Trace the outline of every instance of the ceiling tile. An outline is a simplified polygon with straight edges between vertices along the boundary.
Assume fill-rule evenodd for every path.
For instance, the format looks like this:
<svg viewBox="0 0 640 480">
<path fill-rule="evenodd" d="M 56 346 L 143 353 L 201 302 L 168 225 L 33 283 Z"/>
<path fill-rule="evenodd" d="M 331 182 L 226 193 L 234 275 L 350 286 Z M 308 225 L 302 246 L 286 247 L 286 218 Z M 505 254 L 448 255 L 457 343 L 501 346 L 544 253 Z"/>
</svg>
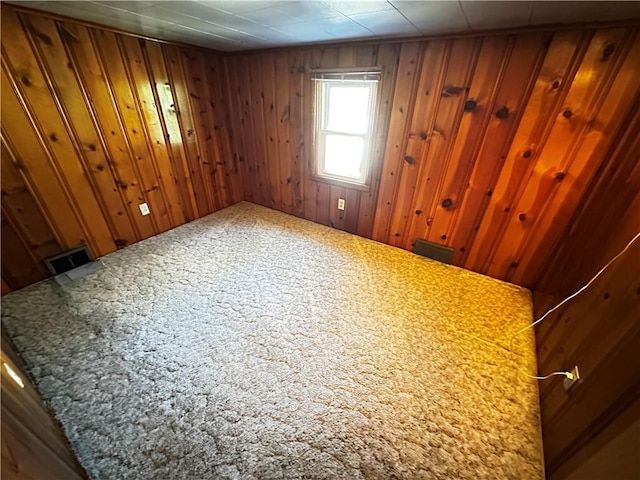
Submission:
<svg viewBox="0 0 640 480">
<path fill-rule="evenodd" d="M 239 14 L 240 17 L 247 19 L 266 26 L 274 26 L 285 25 L 291 23 L 298 23 L 302 20 L 287 14 L 279 9 L 280 8 L 274 6 L 274 7 L 265 8 Z"/>
<path fill-rule="evenodd" d="M 344 16 L 340 12 L 332 8 L 325 3 L 316 1 L 301 1 L 299 2 L 274 2 L 274 6 L 281 12 L 286 15 L 296 18 L 300 21 L 310 21 Z"/>
<path fill-rule="evenodd" d="M 599 21 L 609 8 L 609 2 L 598 1 L 572 2 L 535 1 L 533 7 L 531 22 L 532 25 L 566 23 Z"/>
<path fill-rule="evenodd" d="M 164 8 L 164 6 L 152 6 L 141 10 L 136 13 L 138 13 L 149 17 L 158 19 L 173 23 L 178 23 L 185 22 L 193 18 L 175 11 Z"/>
<path fill-rule="evenodd" d="M 420 32 L 401 14 L 396 9 L 390 10 L 353 15 L 349 16 L 352 20 L 365 27 L 376 35 L 418 35 Z"/>
<path fill-rule="evenodd" d="M 55 4 L 56 3 L 66 4 L 71 7 L 78 10 L 85 11 L 94 15 L 110 16 L 119 13 L 127 11 L 120 7 L 96 3 L 97 2 L 77 1 L 60 1 L 56 0 Z"/>
<path fill-rule="evenodd" d="M 609 2 L 609 5 L 607 9 L 603 14 L 601 18 L 603 20 L 623 20 L 640 19 L 640 2 L 636 1 L 616 1 L 614 2 Z"/>
<path fill-rule="evenodd" d="M 345 15 L 349 16 L 359 14 L 377 12 L 387 10 L 396 10 L 387 0 L 367 1 L 339 0 L 329 0 L 323 3 L 325 3 L 335 10 Z"/>
<path fill-rule="evenodd" d="M 476 31 L 483 30 L 525 26 L 529 25 L 533 5 L 533 1 L 462 1 L 460 3 L 465 16 L 472 30 Z"/>
<path fill-rule="evenodd" d="M 326 31 L 337 38 L 353 38 L 365 36 L 371 36 L 372 32 L 365 27 L 355 22 L 347 16 L 341 16 L 337 17 L 320 20 L 318 22 L 325 25 Z"/>
<path fill-rule="evenodd" d="M 422 33 L 426 35 L 430 35 L 443 33 L 464 32 L 469 32 L 469 27 L 463 12 L 458 2 L 442 1 L 419 2 L 413 1 L 394 1 L 390 2 Z"/>
<path fill-rule="evenodd" d="M 132 0 L 100 0 L 95 2 L 107 6 L 125 10 L 135 12 L 139 12 L 140 10 L 148 8 L 157 4 L 161 3 L 160 1 Z"/>
<path fill-rule="evenodd" d="M 38 10 L 44 11 L 72 18 L 84 20 L 90 22 L 100 22 L 105 16 L 74 8 L 72 4 L 76 2 L 63 2 L 49 1 L 38 6 Z"/>
<path fill-rule="evenodd" d="M 275 27 L 276 30 L 293 36 L 300 41 L 315 41 L 334 40 L 337 38 L 327 31 L 327 23 L 319 19 L 318 21 L 297 23 Z"/>
<path fill-rule="evenodd" d="M 274 2 L 272 1 L 254 1 L 244 0 L 240 1 L 228 0 L 224 1 L 215 0 L 215 2 L 197 2 L 200 3 L 209 3 L 215 5 L 215 8 L 230 13 L 237 14 L 256 10 L 273 6 Z"/>
</svg>

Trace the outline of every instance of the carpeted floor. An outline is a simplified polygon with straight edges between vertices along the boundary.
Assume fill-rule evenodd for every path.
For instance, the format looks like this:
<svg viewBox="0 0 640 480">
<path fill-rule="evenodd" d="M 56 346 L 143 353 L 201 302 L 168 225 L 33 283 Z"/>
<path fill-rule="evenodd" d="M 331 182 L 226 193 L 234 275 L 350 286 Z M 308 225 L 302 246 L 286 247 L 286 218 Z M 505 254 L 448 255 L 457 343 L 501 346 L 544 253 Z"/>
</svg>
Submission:
<svg viewBox="0 0 640 480">
<path fill-rule="evenodd" d="M 105 257 L 105 269 L 65 289 L 49 280 L 2 298 L 2 319 L 46 401 L 53 407 L 84 467 L 94 479 L 543 479 L 537 384 L 516 373 L 518 365 L 533 372 L 536 359 L 531 335 L 517 344 L 522 355 L 513 356 L 506 351 L 510 335 L 532 320 L 529 291 L 422 257 L 247 203 L 242 203 Z"/>
</svg>

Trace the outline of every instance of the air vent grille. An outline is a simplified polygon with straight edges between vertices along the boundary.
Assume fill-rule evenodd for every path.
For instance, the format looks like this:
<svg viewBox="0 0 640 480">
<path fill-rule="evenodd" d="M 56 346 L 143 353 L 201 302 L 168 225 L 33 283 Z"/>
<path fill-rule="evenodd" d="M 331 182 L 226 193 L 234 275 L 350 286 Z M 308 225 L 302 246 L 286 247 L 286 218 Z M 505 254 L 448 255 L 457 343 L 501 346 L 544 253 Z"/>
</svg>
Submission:
<svg viewBox="0 0 640 480">
<path fill-rule="evenodd" d="M 422 239 L 416 239 L 413 250 L 413 253 L 447 264 L 451 264 L 453 257 L 454 249 L 450 247 L 435 244 Z"/>
<path fill-rule="evenodd" d="M 50 271 L 54 275 L 58 275 L 69 271 L 80 266 L 87 264 L 93 261 L 92 255 L 86 247 L 80 247 L 49 259 L 45 261 L 46 264 Z"/>
</svg>

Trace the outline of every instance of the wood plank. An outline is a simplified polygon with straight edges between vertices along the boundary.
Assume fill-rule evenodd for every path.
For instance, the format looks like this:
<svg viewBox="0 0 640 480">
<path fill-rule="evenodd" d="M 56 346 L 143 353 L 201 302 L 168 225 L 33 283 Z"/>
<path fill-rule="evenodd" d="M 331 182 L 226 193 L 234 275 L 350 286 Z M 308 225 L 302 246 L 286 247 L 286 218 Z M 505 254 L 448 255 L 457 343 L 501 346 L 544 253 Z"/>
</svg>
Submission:
<svg viewBox="0 0 640 480">
<path fill-rule="evenodd" d="M 89 100 L 77 76 L 77 71 L 74 62 L 53 21 L 39 16 L 32 16 L 22 20 L 26 24 L 34 46 L 34 51 L 39 59 L 42 68 L 56 92 L 62 115 L 67 123 L 67 127 L 83 165 L 110 230 L 115 246 L 120 247 L 134 242 L 137 237 L 123 196 L 116 184 L 115 176 L 108 162 L 105 162 L 105 153 L 96 122 L 92 115 L 93 111 L 87 107 Z"/>
<path fill-rule="evenodd" d="M 145 135 L 145 141 L 149 148 L 150 158 L 147 167 L 151 167 L 147 173 L 153 175 L 156 179 L 151 188 L 154 192 L 159 189 L 159 195 L 154 195 L 153 200 L 161 203 L 160 215 L 157 221 L 158 228 L 162 231 L 185 223 L 180 196 L 177 189 L 165 140 L 166 125 L 163 127 L 149 73 L 149 69 L 142 47 L 145 42 L 134 37 L 119 37 L 119 45 L 125 59 L 128 72 L 131 82 L 131 89 L 137 105 L 138 112 L 142 120 L 140 125 Z"/>
<path fill-rule="evenodd" d="M 286 213 L 293 214 L 296 208 L 295 195 L 295 180 L 293 174 L 297 169 L 297 164 L 299 160 L 299 151 L 296 159 L 296 149 L 292 144 L 292 131 L 291 124 L 292 108 L 295 101 L 295 92 L 290 92 L 290 72 L 289 57 L 287 52 L 279 52 L 274 55 L 274 67 L 273 72 L 275 85 L 274 114 L 276 121 L 277 147 L 277 157 L 279 177 L 279 186 L 281 197 L 281 205 L 280 210 Z"/>
<path fill-rule="evenodd" d="M 402 171 L 405 153 L 405 139 L 409 133 L 409 122 L 412 117 L 417 90 L 417 83 L 422 62 L 423 44 L 416 42 L 403 44 L 400 51 L 388 131 L 382 164 L 382 168 L 373 224 L 372 239 L 382 242 L 387 242 L 390 237 L 390 224 L 395 208 L 395 203 Z"/>
<path fill-rule="evenodd" d="M 213 128 L 214 121 L 211 117 L 210 102 L 208 98 L 208 88 L 205 74 L 199 52 L 191 51 L 181 47 L 180 52 L 181 65 L 184 71 L 184 76 L 190 111 L 190 115 L 185 117 L 185 128 L 194 130 L 200 157 L 198 162 L 210 212 L 217 210 L 226 202 L 227 194 L 224 179 L 224 170 L 220 168 L 221 162 L 216 133 Z"/>
<path fill-rule="evenodd" d="M 306 91 L 304 86 L 305 60 L 304 52 L 295 51 L 288 54 L 289 72 L 289 94 L 290 98 L 289 125 L 291 164 L 291 181 L 293 212 L 296 216 L 305 218 L 305 187 L 308 183 L 304 182 L 306 151 L 304 132 L 305 110 L 306 99 L 304 96 Z"/>
<path fill-rule="evenodd" d="M 99 128 L 106 155 L 106 160 L 115 174 L 116 184 L 124 196 L 129 214 L 133 222 L 138 240 L 150 237 L 156 233 L 150 216 L 142 216 L 138 207 L 145 199 L 143 188 L 138 179 L 133 164 L 132 154 L 127 142 L 122 123 L 117 107 L 117 100 L 111 88 L 111 84 L 105 81 L 106 76 L 104 60 L 94 47 L 94 39 L 86 28 L 73 24 L 59 24 L 58 28 L 78 71 L 78 77 L 90 99 L 90 106 L 94 111 L 94 117 L 99 123 Z"/>
<path fill-rule="evenodd" d="M 443 69 L 442 83 L 433 85 L 432 95 L 437 98 L 434 103 L 433 122 L 426 131 L 428 142 L 422 141 L 427 145 L 417 160 L 418 168 L 417 182 L 419 186 L 412 197 L 409 209 L 411 213 L 407 214 L 407 221 L 402 235 L 396 238 L 395 244 L 410 249 L 417 238 L 425 238 L 435 213 L 435 204 L 441 179 L 447 167 L 462 115 L 465 101 L 466 89 L 475 66 L 478 46 L 476 40 L 455 40 L 449 44 L 449 51 Z"/>
<path fill-rule="evenodd" d="M 179 48 L 168 45 L 161 46 L 163 52 L 172 96 L 174 103 L 173 109 L 179 128 L 179 137 L 184 147 L 186 163 L 188 167 L 189 177 L 193 186 L 193 193 L 197 207 L 197 218 L 211 213 L 214 209 L 213 199 L 205 181 L 203 166 L 203 156 L 195 128 L 195 121 L 192 114 L 189 92 L 187 86 L 186 73 L 182 63 L 182 55 Z"/>
<path fill-rule="evenodd" d="M 462 204 L 482 141 L 495 106 L 495 100 L 498 90 L 500 77 L 494 74 L 502 68 L 509 41 L 506 36 L 483 39 L 478 56 L 477 65 L 470 80 L 463 108 L 463 113 L 453 147 L 448 167 L 443 174 L 441 191 L 436 195 L 435 210 L 431 215 L 432 220 L 428 230 L 427 240 L 433 243 L 438 243 L 450 246 L 455 245 L 453 236 L 454 226 Z"/>
<path fill-rule="evenodd" d="M 491 194 L 481 223 L 463 204 L 461 208 L 462 212 L 453 233 L 453 244 L 457 246 L 456 259 L 457 263 L 463 262 L 469 268 L 481 270 L 491 254 L 492 245 L 501 234 L 502 224 L 505 220 L 505 209 L 510 209 L 519 190 L 526 181 L 545 142 L 551 127 L 550 120 L 559 107 L 559 103 L 566 93 L 577 68 L 577 64 L 586 47 L 586 36 L 584 32 L 565 32 L 554 35 L 530 96 L 525 107 L 523 115 L 504 163 L 495 187 L 490 190 Z M 464 202 L 478 203 L 489 191 L 483 191 L 476 187 L 473 180 Z M 479 178 L 480 170 L 475 176 L 483 186 L 488 184 L 489 180 Z M 478 225 L 478 233 L 473 236 L 472 229 Z M 472 242 L 475 249 L 469 249 Z M 466 253 L 459 248 L 465 248 Z"/>
<path fill-rule="evenodd" d="M 516 261 L 526 268 L 513 270 L 510 280 L 522 285 L 532 285 L 540 270 L 539 266 L 543 263 L 556 243 L 565 225 L 569 222 L 596 171 L 629 111 L 632 104 L 629 99 L 640 99 L 640 84 L 637 77 L 640 66 L 640 60 L 633 53 L 620 56 L 626 60 L 619 68 L 617 75 L 611 75 L 615 80 L 606 89 L 608 93 L 599 95 L 601 98 L 598 112 L 583 119 L 589 124 L 584 133 L 584 137 L 561 172 L 567 172 L 561 182 L 557 182 L 553 197 L 549 197 L 543 218 L 539 217 L 525 246 L 521 251 Z M 627 42 L 630 53 L 640 51 L 640 37 L 636 36 L 635 40 Z M 579 111 L 572 119 L 580 119 Z M 604 130 L 601 125 L 607 126 Z"/>
<path fill-rule="evenodd" d="M 262 102 L 264 124 L 265 163 L 265 171 L 267 175 L 269 198 L 268 206 L 275 209 L 282 210 L 284 206 L 282 196 L 283 188 L 282 184 L 283 180 L 280 168 L 280 164 L 278 142 L 278 131 L 277 129 L 279 120 L 276 113 L 276 82 L 275 61 L 273 53 L 266 53 L 260 56 L 260 60 L 261 64 L 260 69 L 261 76 L 257 79 L 260 84 L 260 94 L 262 97 Z"/>
<path fill-rule="evenodd" d="M 393 212 L 390 222 L 388 244 L 399 246 L 406 246 L 405 234 L 412 217 L 419 217 L 424 212 L 418 208 L 414 208 L 414 199 L 418 192 L 418 186 L 431 140 L 430 134 L 433 130 L 440 97 L 437 93 L 442 90 L 452 46 L 451 42 L 428 42 L 421 58 L 419 79 L 413 112 L 401 166 L 396 196 L 394 202 Z"/>
<path fill-rule="evenodd" d="M 154 95 L 159 115 L 162 119 L 161 126 L 163 130 L 164 142 L 168 151 L 172 177 L 179 194 L 182 213 L 187 222 L 196 219 L 199 215 L 195 192 L 185 146 L 182 140 L 182 134 L 175 104 L 174 95 L 161 45 L 154 42 L 146 42 L 142 45 L 151 82 L 154 87 Z"/>
<path fill-rule="evenodd" d="M 68 198 L 58 182 L 52 182 L 51 179 L 57 178 L 39 141 L 31 126 L 30 122 L 12 89 L 11 84 L 3 67 L 0 84 L 2 93 L 2 135 L 6 143 L 11 139 L 15 144 L 9 146 L 17 169 L 34 192 L 38 192 L 36 198 L 41 211 L 51 225 L 56 238 L 63 249 L 67 250 L 81 245 L 85 243 L 84 233 Z"/>
<path fill-rule="evenodd" d="M 9 11 L 2 18 L 3 41 L 2 45 L 3 65 L 12 82 L 15 91 L 27 115 L 45 155 L 46 160 L 56 174 L 71 208 L 83 233 L 84 240 L 95 254 L 102 255 L 115 250 L 115 245 L 99 204 L 95 200 L 91 185 L 88 181 L 84 170 L 59 111 L 52 93 L 53 89 L 44 77 L 16 14 Z"/>
<path fill-rule="evenodd" d="M 601 61 L 603 44 L 623 41 L 625 34 L 623 29 L 599 31 L 593 38 L 561 108 L 556 114 L 556 120 L 543 149 L 529 178 L 520 198 L 505 212 L 508 219 L 501 241 L 497 242 L 486 269 L 488 274 L 497 278 L 509 279 L 519 268 L 519 254 L 526 245 L 529 237 L 534 231 L 538 216 L 542 215 L 558 184 L 564 180 L 576 146 L 585 138 L 587 122 L 594 113 L 599 93 L 610 75 L 612 66 L 617 62 Z M 571 118 L 565 118 L 565 111 L 573 112 Z M 615 52 L 612 61 L 620 56 Z"/>
</svg>

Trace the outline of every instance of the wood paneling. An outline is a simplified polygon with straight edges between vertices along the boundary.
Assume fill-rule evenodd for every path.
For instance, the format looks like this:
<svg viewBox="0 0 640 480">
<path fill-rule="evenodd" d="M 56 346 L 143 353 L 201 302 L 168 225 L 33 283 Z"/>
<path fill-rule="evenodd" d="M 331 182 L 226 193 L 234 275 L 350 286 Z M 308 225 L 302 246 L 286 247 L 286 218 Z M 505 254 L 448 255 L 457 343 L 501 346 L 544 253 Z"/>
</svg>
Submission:
<svg viewBox="0 0 640 480">
<path fill-rule="evenodd" d="M 582 450 L 599 441 L 598 436 L 640 397 L 640 364 L 637 360 L 640 339 L 640 240 L 636 240 L 624 255 L 614 262 L 589 288 L 545 319 L 536 330 L 539 370 L 542 375 L 554 371 L 571 369 L 575 364 L 579 367 L 582 379 L 571 391 L 565 392 L 560 378 L 556 377 L 540 384 L 541 409 L 545 459 L 549 478 L 564 478 L 569 465 L 577 466 L 574 458 L 582 456 Z"/>
<path fill-rule="evenodd" d="M 233 103 L 230 120 L 238 138 L 236 156 L 243 159 L 247 200 L 410 250 L 417 237 L 455 248 L 454 264 L 529 287 L 540 278 L 546 261 L 585 195 L 607 152 L 640 92 L 640 41 L 637 28 L 603 28 L 505 35 L 364 46 L 333 46 L 264 53 L 238 53 L 224 57 L 225 73 Z M 373 186 L 368 192 L 312 181 L 310 173 L 313 113 L 310 69 L 316 67 L 377 66 L 384 68 L 379 115 Z M 346 198 L 346 211 L 337 211 L 337 198 Z"/>
<path fill-rule="evenodd" d="M 388 127 L 388 121 L 396 79 L 396 71 L 400 45 L 388 45 L 332 47 L 231 55 L 224 57 L 223 64 L 230 96 L 229 116 L 238 149 L 235 156 L 241 160 L 245 183 L 245 199 L 317 222 L 364 236 L 371 237 L 377 192 L 379 187 L 382 152 L 384 151 Z M 373 180 L 369 192 L 312 181 L 311 176 L 313 106 L 312 87 L 309 70 L 321 67 L 380 67 L 382 71 L 378 108 L 380 119 L 374 133 L 374 149 L 377 160 L 373 168 Z M 347 207 L 344 212 L 337 210 L 337 198 L 345 198 Z"/>
<path fill-rule="evenodd" d="M 20 288 L 49 275 L 41 260 L 85 243 L 97 257 L 243 200 L 244 196 L 241 173 L 232 149 L 222 86 L 226 83 L 213 52 L 158 43 L 74 23 L 58 21 L 35 14 L 20 13 L 2 4 L 2 216 L 3 291 Z M 148 203 L 151 214 L 143 217 L 139 209 L 139 204 Z"/>
<path fill-rule="evenodd" d="M 562 479 L 611 439 L 611 431 L 627 424 L 629 420 L 622 420 L 631 403 L 640 401 L 640 372 L 638 368 L 637 353 L 640 346 L 640 240 L 636 240 L 630 249 L 584 292 L 548 317 L 536 329 L 539 369 L 542 373 L 579 366 L 583 379 L 570 394 L 564 393 L 560 381 L 555 379 L 542 384 L 540 389 L 545 453 L 549 478 Z M 638 98 L 613 141 L 593 179 L 586 187 L 587 192 L 543 267 L 534 300 L 537 316 L 585 284 L 605 265 L 622 250 L 640 230 L 640 166 L 638 150 L 640 146 L 640 100 Z"/>
<path fill-rule="evenodd" d="M 1 360 L 2 364 L 2 451 L 1 474 L 3 479 L 20 480 L 41 479 L 78 480 L 87 478 L 70 449 L 64 435 L 44 405 L 38 393 L 21 370 L 18 358 L 3 331 Z M 4 364 L 8 365 L 14 372 L 18 373 L 24 384 L 23 389 L 10 377 Z"/>
</svg>

